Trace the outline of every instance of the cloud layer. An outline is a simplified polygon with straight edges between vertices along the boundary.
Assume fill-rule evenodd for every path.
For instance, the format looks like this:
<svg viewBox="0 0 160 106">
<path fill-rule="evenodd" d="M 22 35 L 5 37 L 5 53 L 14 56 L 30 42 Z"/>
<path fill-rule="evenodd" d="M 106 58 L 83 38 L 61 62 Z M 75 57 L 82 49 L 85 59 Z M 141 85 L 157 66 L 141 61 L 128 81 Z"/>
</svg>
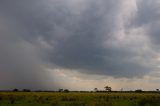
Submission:
<svg viewBox="0 0 160 106">
<path fill-rule="evenodd" d="M 159 48 L 160 32 L 159 32 L 160 2 L 157 0 L 133 0 L 129 1 L 125 0 L 83 0 L 29 0 L 16 0 L 12 1 L 6 0 L 2 0 L 0 3 L 0 73 L 0 83 L 2 87 L 1 89 L 9 89 L 15 87 L 26 88 L 28 87 L 34 89 L 40 88 L 41 89 L 47 89 L 56 88 L 56 86 L 63 86 L 56 82 L 61 81 L 56 77 L 58 73 L 53 71 L 53 76 L 50 75 L 50 71 L 46 70 L 55 70 L 59 69 L 66 70 L 70 70 L 88 75 L 104 75 L 116 78 L 128 78 L 143 77 L 152 73 L 158 73 L 159 67 Z"/>
</svg>

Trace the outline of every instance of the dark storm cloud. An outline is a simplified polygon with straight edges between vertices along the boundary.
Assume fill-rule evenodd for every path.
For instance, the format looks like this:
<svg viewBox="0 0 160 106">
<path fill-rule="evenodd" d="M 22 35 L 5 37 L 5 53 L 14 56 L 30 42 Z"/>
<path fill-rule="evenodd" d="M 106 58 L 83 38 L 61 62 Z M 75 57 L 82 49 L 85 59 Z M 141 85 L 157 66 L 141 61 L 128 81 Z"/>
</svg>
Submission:
<svg viewBox="0 0 160 106">
<path fill-rule="evenodd" d="M 29 6 L 36 8 L 32 3 L 34 2 L 19 1 L 15 2 L 6 0 L 7 1 L 3 1 L 0 5 L 0 12 L 1 10 L 0 19 L 0 68 L 1 72 L 0 76 L 1 80 L 0 79 L 1 89 L 12 89 L 15 87 L 23 89 L 24 88 L 41 89 L 45 89 L 45 85 L 47 85 L 49 79 L 47 74 L 44 70 L 43 63 L 41 59 L 39 59 L 43 56 L 40 54 L 43 54 L 40 49 L 40 48 L 36 47 L 36 43 L 35 43 L 38 36 L 34 33 L 36 30 L 34 24 L 38 23 L 42 24 L 40 22 L 36 22 L 34 18 L 32 10 L 34 10 L 35 9 L 30 9 Z M 34 40 L 34 46 L 31 42 L 30 44 L 31 39 Z M 42 29 L 41 27 L 38 29 Z M 27 8 L 29 9 L 24 9 Z M 42 53 L 37 53 L 40 52 Z"/>
<path fill-rule="evenodd" d="M 116 42 L 116 39 L 114 39 L 114 34 L 112 33 L 117 32 L 118 28 L 117 21 L 121 11 L 121 7 L 115 4 L 119 4 L 121 5 L 120 1 L 108 1 L 106 2 L 102 0 L 98 2 L 92 2 L 88 4 L 86 10 L 77 17 L 75 16 L 71 14 L 69 17 L 65 17 L 65 20 L 60 28 L 65 29 L 65 39 L 60 39 L 55 47 L 55 48 L 49 57 L 50 61 L 54 64 L 58 66 L 59 68 L 63 68 L 79 70 L 82 72 L 90 73 L 95 74 L 106 74 L 114 76 L 124 77 L 133 76 L 140 76 L 146 73 L 150 70 L 150 67 L 142 65 L 140 62 L 132 61 L 130 61 L 130 59 L 137 56 L 138 54 L 134 53 L 131 49 L 135 46 L 129 46 L 124 48 L 119 45 L 118 47 L 114 47 L 114 46 L 107 44 L 105 46 L 105 42 Z M 75 24 L 71 25 L 69 24 L 72 23 L 77 23 Z M 76 21 L 76 18 L 80 19 Z M 120 35 L 117 34 L 115 37 Z M 69 19 L 69 23 L 67 23 L 68 21 Z M 67 35 L 68 33 L 69 31 L 69 35 Z M 73 19 L 71 18 L 74 17 Z M 54 36 L 54 31 L 53 34 Z"/>
<path fill-rule="evenodd" d="M 159 13 L 160 6 L 160 2 L 157 0 L 151 1 L 153 0 L 146 0 L 144 3 L 144 0 L 141 0 L 137 1 L 137 12 L 135 18 L 133 22 L 136 26 L 136 27 L 138 26 L 147 27 L 146 30 L 147 28 L 147 33 L 150 37 L 151 41 L 154 43 L 159 43 L 160 37 L 160 29 L 159 31 L 160 23 L 159 21 L 160 17 L 160 11 Z M 158 45 L 153 45 L 156 46 Z"/>
<path fill-rule="evenodd" d="M 128 28 L 120 27 L 121 23 L 125 24 L 125 21 L 120 18 L 123 17 L 124 7 L 124 2 L 120 0 L 90 0 L 86 1 L 80 0 L 75 1 L 71 0 L 45 0 L 47 1 L 39 0 L 16 0 L 12 1 L 6 0 L 2 0 L 0 4 L 0 72 L 1 84 L 7 88 L 14 87 L 15 84 L 22 88 L 28 86 L 32 86 L 32 88 L 48 86 L 49 84 L 50 78 L 45 70 L 51 68 L 72 69 L 83 73 L 96 74 L 101 74 L 110 75 L 116 77 L 135 77 L 144 75 L 152 70 L 154 66 L 145 64 L 144 61 L 150 61 L 153 54 L 142 50 L 144 45 L 140 43 L 145 39 L 135 40 L 139 37 L 134 37 L 134 34 L 128 35 L 124 33 L 125 36 L 122 40 L 120 31 L 129 32 L 129 28 L 142 26 L 145 24 L 149 24 L 154 20 L 158 20 L 157 15 L 159 16 L 157 12 L 158 4 L 157 4 L 148 0 L 145 4 L 137 1 L 138 11 L 134 19 L 130 25 L 132 26 Z M 155 39 L 159 37 L 158 27 L 154 28 L 153 34 Z M 151 11 L 148 16 L 147 11 Z"/>
</svg>

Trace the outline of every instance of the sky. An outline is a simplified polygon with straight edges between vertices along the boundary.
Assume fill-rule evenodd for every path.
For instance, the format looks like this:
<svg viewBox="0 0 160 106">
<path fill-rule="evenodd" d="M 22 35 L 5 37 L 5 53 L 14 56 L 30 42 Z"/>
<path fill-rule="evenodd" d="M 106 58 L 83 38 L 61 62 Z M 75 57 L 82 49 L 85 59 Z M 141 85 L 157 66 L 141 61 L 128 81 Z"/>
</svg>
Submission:
<svg viewBox="0 0 160 106">
<path fill-rule="evenodd" d="M 57 90 L 61 88 L 72 90 L 93 90 L 97 88 L 102 91 L 106 85 L 111 86 L 113 90 L 133 90 L 137 89 L 150 90 L 155 90 L 160 88 L 159 81 L 160 83 L 160 28 L 160 0 L 1 0 L 0 3 L 0 89 L 12 89 L 16 88 L 20 89 L 45 90 Z"/>
</svg>

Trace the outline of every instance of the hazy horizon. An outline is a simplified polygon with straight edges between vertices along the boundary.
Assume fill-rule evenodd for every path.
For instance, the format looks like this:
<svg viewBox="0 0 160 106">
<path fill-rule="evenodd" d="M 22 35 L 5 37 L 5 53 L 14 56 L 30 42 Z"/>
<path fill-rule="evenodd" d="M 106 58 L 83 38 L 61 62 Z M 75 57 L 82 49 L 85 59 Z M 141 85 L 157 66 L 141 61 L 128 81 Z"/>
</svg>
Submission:
<svg viewBox="0 0 160 106">
<path fill-rule="evenodd" d="M 56 90 L 60 88 L 75 90 L 92 90 L 95 88 L 103 89 L 106 85 L 111 86 L 113 90 L 119 90 L 122 88 L 125 90 L 134 90 L 136 89 L 151 90 L 159 89 L 160 75 L 160 18 L 160 4 L 159 0 L 1 0 L 0 3 L 0 90 L 5 89 L 12 89 L 16 88 L 20 89 L 47 90 Z"/>
</svg>

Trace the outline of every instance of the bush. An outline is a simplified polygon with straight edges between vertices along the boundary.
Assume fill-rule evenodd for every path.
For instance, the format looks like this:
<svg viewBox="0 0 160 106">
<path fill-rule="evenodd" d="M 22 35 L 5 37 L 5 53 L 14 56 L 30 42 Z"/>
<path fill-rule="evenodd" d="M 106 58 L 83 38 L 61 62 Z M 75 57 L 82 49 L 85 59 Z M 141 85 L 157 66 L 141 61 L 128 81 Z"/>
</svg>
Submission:
<svg viewBox="0 0 160 106">
<path fill-rule="evenodd" d="M 138 90 L 135 90 L 135 92 L 144 92 L 140 89 L 136 89 Z"/>
<path fill-rule="evenodd" d="M 69 90 L 67 89 L 65 89 L 64 92 L 69 92 Z"/>
<path fill-rule="evenodd" d="M 23 89 L 23 92 L 31 92 L 31 90 L 29 89 Z"/>
</svg>

